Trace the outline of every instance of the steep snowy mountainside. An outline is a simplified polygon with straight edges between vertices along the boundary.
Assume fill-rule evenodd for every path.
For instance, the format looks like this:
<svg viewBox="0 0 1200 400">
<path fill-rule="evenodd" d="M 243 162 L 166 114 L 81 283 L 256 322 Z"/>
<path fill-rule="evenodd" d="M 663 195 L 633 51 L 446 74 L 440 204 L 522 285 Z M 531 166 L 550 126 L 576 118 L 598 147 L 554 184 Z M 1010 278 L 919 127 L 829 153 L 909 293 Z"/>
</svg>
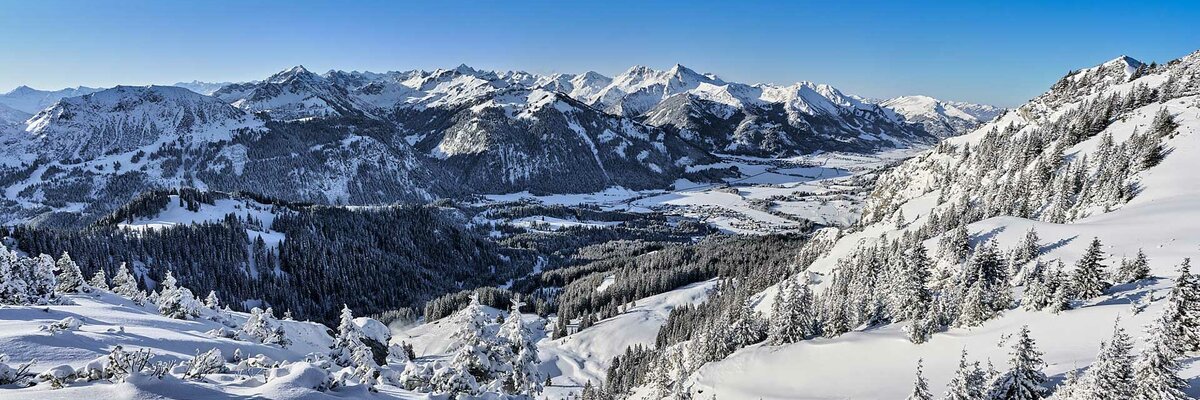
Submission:
<svg viewBox="0 0 1200 400">
<path fill-rule="evenodd" d="M 274 118 L 284 120 L 293 120 L 310 117 L 341 116 L 369 116 L 369 105 L 349 93 L 346 88 L 335 84 L 321 76 L 309 71 L 302 66 L 297 66 L 275 74 L 262 81 L 230 85 L 213 92 L 214 96 L 244 110 L 251 112 L 266 112 Z"/>
<path fill-rule="evenodd" d="M 189 82 L 178 82 L 172 85 L 173 86 L 182 87 L 197 93 L 205 95 L 211 95 L 218 90 L 226 86 L 233 85 L 233 82 L 206 82 L 193 80 Z"/>
<path fill-rule="evenodd" d="M 233 130 L 261 125 L 251 116 L 215 98 L 204 96 L 179 87 L 167 86 L 134 87 L 119 86 L 114 88 L 82 96 L 64 99 L 32 117 L 26 130 L 36 145 L 29 150 L 51 157 L 94 159 L 103 155 L 128 152 L 147 146 L 174 140 L 201 142 L 231 139 Z"/>
<path fill-rule="evenodd" d="M 762 84 L 752 85 L 730 83 L 677 66 L 668 72 L 648 72 L 638 69 L 630 70 L 640 79 L 616 78 L 604 96 L 596 100 L 598 105 L 612 107 L 623 103 L 646 104 L 656 100 L 639 118 L 650 124 L 668 129 L 710 151 L 761 156 L 799 155 L 819 151 L 841 151 L 864 152 L 931 143 L 937 140 L 919 125 L 909 124 L 879 106 L 842 93 L 831 86 L 806 82 L 783 86 Z M 612 93 L 623 93 L 627 87 L 639 89 L 622 97 Z M 637 82 L 640 86 L 625 83 L 630 81 Z M 662 76 L 671 78 L 650 79 Z"/>
<path fill-rule="evenodd" d="M 970 360 L 995 362 L 997 370 L 1006 370 L 1012 334 L 1027 324 L 1046 362 L 1050 389 L 1059 390 L 1067 372 L 1088 367 L 1095 359 L 1100 342 L 1109 340 L 1114 321 L 1134 335 L 1137 349 L 1145 346 L 1144 328 L 1161 315 L 1182 259 L 1195 256 L 1200 232 L 1193 224 L 1179 222 L 1200 219 L 1200 187 L 1190 183 L 1200 155 L 1200 55 L 1200 51 L 1164 65 L 1146 68 L 1124 57 L 1073 75 L 1074 85 L 1056 84 L 1049 92 L 967 135 L 949 140 L 881 176 L 858 228 L 838 233 L 829 250 L 809 265 L 806 273 L 820 277 L 816 291 L 842 300 L 848 289 L 856 291 L 854 299 L 888 298 L 884 287 L 860 286 L 862 274 L 891 277 L 889 250 L 923 244 L 931 258 L 929 286 L 937 297 L 953 296 L 956 275 L 968 265 L 956 256 L 959 229 L 976 253 L 992 242 L 1005 251 L 1020 247 L 1031 229 L 1038 235 L 1038 253 L 1033 259 L 1013 261 L 1011 287 L 1020 306 L 1007 304 L 981 321 L 953 320 L 922 344 L 909 343 L 909 320 L 848 310 L 855 306 L 830 299 L 818 306 L 823 314 L 846 309 L 850 316 L 847 333 L 780 346 L 759 344 L 746 347 L 725 359 L 699 368 L 690 378 L 690 392 L 732 399 L 783 399 L 800 392 L 812 397 L 888 398 L 912 391 L 912 371 L 920 358 L 933 393 L 943 393 L 958 366 L 958 351 L 968 350 Z M 1071 309 L 1055 313 L 1027 309 L 1033 289 L 1020 278 L 1034 273 L 1034 265 L 1062 262 L 1070 276 L 1094 237 L 1102 241 L 1103 264 L 1109 271 L 1142 251 L 1148 256 L 1151 278 L 1117 284 L 1097 296 L 1075 300 Z M 1191 383 L 1200 379 L 1200 360 L 1191 352 L 1182 358 L 1180 376 Z M 769 314 L 775 288 L 756 296 L 757 309 Z M 881 378 L 868 381 L 847 379 L 865 374 Z M 1200 397 L 1200 389 L 1193 385 L 1186 393 Z M 883 323 L 860 320 L 882 317 Z M 875 265 L 871 257 L 885 257 Z"/>
<path fill-rule="evenodd" d="M 30 114 L 35 114 L 64 98 L 80 96 L 99 91 L 104 89 L 83 87 L 69 88 L 53 91 L 40 90 L 31 88 L 27 86 L 20 86 L 6 93 L 0 95 L 0 104 L 6 105 L 14 109 Z"/>
<path fill-rule="evenodd" d="M 907 121 L 923 125 L 926 131 L 942 138 L 955 136 L 969 132 L 1000 115 L 1005 109 L 992 106 L 959 102 L 944 101 L 925 96 L 903 96 L 883 101 L 880 105 L 901 115 Z"/>
</svg>

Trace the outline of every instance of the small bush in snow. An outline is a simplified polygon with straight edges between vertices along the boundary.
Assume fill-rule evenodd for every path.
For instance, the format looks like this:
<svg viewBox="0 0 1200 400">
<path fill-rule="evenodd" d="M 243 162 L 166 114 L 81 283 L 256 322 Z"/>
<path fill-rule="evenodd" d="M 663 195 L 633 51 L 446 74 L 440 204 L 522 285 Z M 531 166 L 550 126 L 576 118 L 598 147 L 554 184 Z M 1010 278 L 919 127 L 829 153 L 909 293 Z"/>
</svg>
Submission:
<svg viewBox="0 0 1200 400">
<path fill-rule="evenodd" d="M 14 366 L 7 364 L 8 355 L 0 354 L 0 385 L 5 385 L 14 384 L 20 386 L 28 386 L 33 375 L 28 372 L 35 362 L 31 361 L 23 364 L 19 364 Z"/>
<path fill-rule="evenodd" d="M 39 326 L 39 331 L 46 331 L 53 334 L 64 331 L 78 330 L 82 325 L 81 321 L 74 317 L 67 317 L 59 321 L 49 324 Z"/>
<path fill-rule="evenodd" d="M 198 380 L 203 379 L 205 375 L 213 373 L 222 373 L 227 371 L 222 353 L 219 349 L 214 348 L 204 353 L 199 354 L 191 360 L 186 363 L 187 369 L 183 376 L 187 379 L 193 379 Z"/>
<path fill-rule="evenodd" d="M 38 380 L 49 383 L 54 389 L 62 388 L 64 384 L 69 382 L 75 377 L 75 370 L 68 365 L 60 365 L 51 368 L 42 373 L 37 375 Z"/>
</svg>

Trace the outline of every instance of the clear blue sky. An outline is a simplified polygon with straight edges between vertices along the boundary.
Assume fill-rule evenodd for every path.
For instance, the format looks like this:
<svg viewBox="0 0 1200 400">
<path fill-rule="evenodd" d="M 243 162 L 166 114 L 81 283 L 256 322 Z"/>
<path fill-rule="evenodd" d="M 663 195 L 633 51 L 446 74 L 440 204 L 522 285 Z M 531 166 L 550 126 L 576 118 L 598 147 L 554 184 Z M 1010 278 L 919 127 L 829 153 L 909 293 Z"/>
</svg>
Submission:
<svg viewBox="0 0 1200 400">
<path fill-rule="evenodd" d="M 22 84 L 47 89 L 84 85 L 171 83 L 184 80 L 223 81 L 254 80 L 299 63 L 319 72 L 334 69 L 382 71 L 450 67 L 463 63 L 482 69 L 519 69 L 542 73 L 595 71 L 612 76 L 637 63 L 663 69 L 678 63 L 735 81 L 786 83 L 804 80 L 831 84 L 849 93 L 877 97 L 917 94 L 1012 107 L 1041 92 L 1068 70 L 1090 66 L 1124 54 L 1146 61 L 1166 61 L 1200 49 L 1200 2 L 1060 1 L 1053 2 L 990 1 L 725 1 L 388 1 L 39 1 L 0 1 L 0 93 Z"/>
</svg>

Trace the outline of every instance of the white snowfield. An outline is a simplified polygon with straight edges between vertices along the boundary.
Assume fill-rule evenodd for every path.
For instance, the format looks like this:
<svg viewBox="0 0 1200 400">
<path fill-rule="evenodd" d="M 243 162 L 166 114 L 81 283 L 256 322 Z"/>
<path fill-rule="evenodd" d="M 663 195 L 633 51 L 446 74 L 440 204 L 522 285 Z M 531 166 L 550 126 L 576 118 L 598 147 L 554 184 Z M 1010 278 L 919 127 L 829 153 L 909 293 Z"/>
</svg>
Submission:
<svg viewBox="0 0 1200 400">
<path fill-rule="evenodd" d="M 1065 151 L 1069 158 L 1091 153 L 1104 135 L 1110 133 L 1118 144 L 1135 131 L 1146 132 L 1156 112 L 1165 107 L 1180 125 L 1176 136 L 1164 142 L 1168 154 L 1161 164 L 1134 176 L 1139 192 L 1132 200 L 1116 209 L 1061 225 L 1015 217 L 993 217 L 968 225 L 974 241 L 995 240 L 1002 249 L 1015 247 L 1027 231 L 1035 228 L 1042 241 L 1042 261 L 1061 259 L 1069 267 L 1078 260 L 1094 236 L 1103 242 L 1107 265 L 1114 268 L 1123 256 L 1132 258 L 1140 248 L 1147 254 L 1154 279 L 1114 287 L 1082 307 L 1057 314 L 1012 309 L 974 329 L 955 328 L 934 335 L 930 341 L 920 345 L 909 342 L 898 324 L 856 331 L 834 338 L 820 338 L 784 346 L 754 345 L 739 351 L 724 360 L 704 366 L 692 378 L 694 394 L 722 399 L 897 399 L 911 391 L 917 360 L 923 358 L 925 375 L 935 396 L 941 394 L 957 368 L 960 350 L 968 350 L 970 360 L 990 361 L 1000 370 L 1007 368 L 1010 336 L 1027 324 L 1048 365 L 1044 371 L 1056 386 L 1068 371 L 1088 367 L 1095 359 L 1101 342 L 1110 339 L 1116 321 L 1136 338 L 1135 352 L 1144 347 L 1145 326 L 1160 314 L 1178 266 L 1184 257 L 1200 258 L 1200 189 L 1195 177 L 1200 168 L 1200 104 L 1196 95 L 1144 106 L 1096 136 Z M 836 261 L 860 245 L 884 236 L 897 237 L 901 232 L 891 222 L 874 224 L 839 240 L 829 255 L 814 262 L 809 271 L 826 274 L 834 270 Z M 922 175 L 910 176 L 912 196 L 901 208 L 906 216 L 916 219 L 904 229 L 919 227 L 937 202 L 937 193 L 921 194 Z M 1200 358 L 1185 358 L 1180 375 L 1191 384 L 1188 395 L 1200 398 Z M 955 143 L 970 143 L 979 139 L 988 129 L 1023 120 L 1017 113 L 1010 113 L 971 134 L 950 140 Z M 1156 86 L 1164 77 L 1151 75 L 1134 81 Z M 766 312 L 773 290 L 767 291 L 757 309 Z M 936 237 L 924 243 L 934 255 L 938 241 Z M 1111 86 L 1107 91 L 1128 90 L 1131 84 Z M 1134 301 L 1148 306 L 1135 315 Z M 1063 112 L 1069 105 L 1051 111 Z"/>
</svg>

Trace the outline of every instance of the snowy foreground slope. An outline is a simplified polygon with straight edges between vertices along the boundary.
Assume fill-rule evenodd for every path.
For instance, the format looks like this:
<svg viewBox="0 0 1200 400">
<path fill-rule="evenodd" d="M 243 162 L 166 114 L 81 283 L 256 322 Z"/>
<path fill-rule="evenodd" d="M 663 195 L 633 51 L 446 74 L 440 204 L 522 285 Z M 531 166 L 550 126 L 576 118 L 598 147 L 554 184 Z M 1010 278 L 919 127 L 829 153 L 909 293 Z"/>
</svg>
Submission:
<svg viewBox="0 0 1200 400">
<path fill-rule="evenodd" d="M 972 328 L 956 327 L 934 334 L 925 344 L 910 343 L 902 323 L 856 329 L 834 338 L 817 338 L 783 346 L 752 345 L 721 361 L 706 365 L 690 377 L 691 393 L 723 399 L 865 399 L 902 398 L 912 390 L 914 371 L 920 358 L 933 393 L 940 396 L 958 367 L 960 351 L 967 350 L 969 360 L 990 361 L 1002 372 L 1007 366 L 1012 337 L 1023 325 L 1028 325 L 1047 364 L 1048 386 L 1058 386 L 1069 371 L 1085 368 L 1095 361 L 1101 342 L 1110 340 L 1115 322 L 1134 335 L 1136 349 L 1145 347 L 1145 327 L 1159 318 L 1178 273 L 1177 266 L 1186 257 L 1200 257 L 1200 189 L 1194 174 L 1200 167 L 1200 103 L 1196 94 L 1198 52 L 1172 64 L 1169 68 L 1121 83 L 1138 68 L 1122 58 L 1067 78 L 1060 87 L 968 135 L 950 140 L 950 144 L 979 146 L 993 130 L 1013 127 L 1005 133 L 1015 137 L 1040 132 L 1051 120 L 1078 111 L 1086 101 L 1139 90 L 1138 86 L 1175 93 L 1178 97 L 1133 108 L 1098 133 L 1064 150 L 1067 159 L 1098 158 L 1108 137 L 1120 144 L 1136 133 L 1151 131 L 1156 116 L 1165 109 L 1179 126 L 1174 135 L 1164 139 L 1165 157 L 1160 164 L 1131 176 L 1136 195 L 1125 204 L 1076 208 L 1078 219 L 1052 224 L 1049 210 L 1031 212 L 1026 218 L 999 215 L 966 225 L 973 246 L 991 240 L 1002 249 L 1016 248 L 1032 228 L 1041 237 L 1040 261 L 1062 260 L 1069 267 L 1082 257 L 1093 237 L 1099 238 L 1108 257 L 1104 264 L 1114 268 L 1122 258 L 1132 259 L 1140 249 L 1148 256 L 1152 278 L 1115 286 L 1059 314 L 1015 308 Z M 892 208 L 873 206 L 890 211 L 875 218 L 875 223 L 841 237 L 830 251 L 807 268 L 818 277 L 839 273 L 839 261 L 883 237 L 895 239 L 927 224 L 930 215 L 945 209 L 962 193 L 957 186 L 940 184 L 938 174 L 954 174 L 934 166 L 954 167 L 955 162 L 933 150 L 908 162 L 880 180 L 880 185 L 893 184 Z M 1185 355 L 1179 375 L 1190 383 L 1189 396 L 1200 397 L 1200 358 Z M 1090 73 L 1094 82 L 1087 87 L 1066 89 L 1071 80 Z M 769 313 L 773 289 L 759 296 L 758 310 Z M 930 254 L 939 254 L 940 235 L 923 241 Z M 975 184 L 1002 186 L 988 174 Z M 1024 287 L 1013 288 L 1019 301 Z M 897 230 L 897 213 L 903 222 Z"/>
</svg>

